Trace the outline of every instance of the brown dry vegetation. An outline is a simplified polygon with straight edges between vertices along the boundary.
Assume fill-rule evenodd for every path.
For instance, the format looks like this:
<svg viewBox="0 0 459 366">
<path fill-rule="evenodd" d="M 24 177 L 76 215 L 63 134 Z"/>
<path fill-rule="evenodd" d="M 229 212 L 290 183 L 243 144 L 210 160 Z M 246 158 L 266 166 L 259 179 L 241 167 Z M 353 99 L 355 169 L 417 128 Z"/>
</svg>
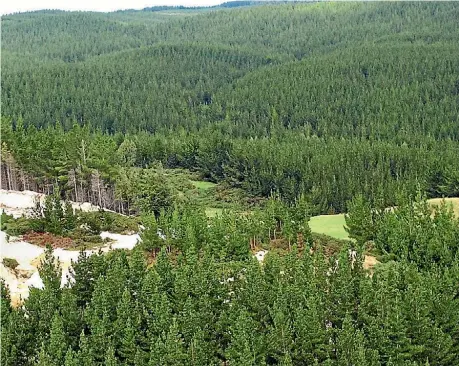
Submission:
<svg viewBox="0 0 459 366">
<path fill-rule="evenodd" d="M 45 233 L 29 232 L 23 236 L 23 240 L 32 244 L 40 246 L 45 247 L 49 244 L 54 249 L 58 248 L 69 249 L 75 249 L 75 242 L 70 238 L 52 234 L 50 233 Z"/>
</svg>

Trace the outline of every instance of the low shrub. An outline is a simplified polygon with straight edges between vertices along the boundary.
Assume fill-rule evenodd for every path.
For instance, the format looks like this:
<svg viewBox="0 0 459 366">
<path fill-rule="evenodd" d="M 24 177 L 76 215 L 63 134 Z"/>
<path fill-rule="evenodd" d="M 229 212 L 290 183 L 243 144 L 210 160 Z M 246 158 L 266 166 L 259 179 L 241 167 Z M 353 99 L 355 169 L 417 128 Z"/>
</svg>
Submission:
<svg viewBox="0 0 459 366">
<path fill-rule="evenodd" d="M 119 214 L 107 211 L 100 210 L 95 212 L 79 212 L 77 221 L 80 226 L 86 227 L 93 233 L 99 233 L 103 231 L 107 231 L 120 234 L 138 231 L 138 226 L 139 224 L 138 219 L 120 215 Z"/>
<path fill-rule="evenodd" d="M 2 219 L 1 230 L 5 232 L 11 236 L 18 236 L 23 235 L 32 230 L 33 230 L 33 225 L 31 225 L 32 219 L 28 219 L 23 217 L 16 219 L 13 218 L 3 221 L 3 214 Z"/>
<path fill-rule="evenodd" d="M 6 231 L 7 225 L 9 223 L 10 223 L 15 220 L 13 217 L 13 215 L 9 215 L 7 214 L 2 210 L 0 218 L 0 227 L 2 231 Z"/>
<path fill-rule="evenodd" d="M 19 265 L 18 261 L 16 259 L 10 258 L 4 258 L 2 262 L 4 266 L 13 270 L 15 270 Z"/>
</svg>

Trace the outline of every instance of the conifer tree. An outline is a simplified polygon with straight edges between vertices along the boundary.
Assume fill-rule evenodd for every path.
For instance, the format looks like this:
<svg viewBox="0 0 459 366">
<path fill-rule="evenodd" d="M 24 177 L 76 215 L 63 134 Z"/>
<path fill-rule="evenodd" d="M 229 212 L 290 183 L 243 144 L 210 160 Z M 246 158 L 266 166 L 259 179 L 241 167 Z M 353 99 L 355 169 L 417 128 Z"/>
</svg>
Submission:
<svg viewBox="0 0 459 366">
<path fill-rule="evenodd" d="M 38 355 L 37 365 L 40 366 L 54 366 L 56 365 L 53 361 L 52 357 L 46 352 L 46 348 L 45 343 L 42 343 L 39 354 Z"/>
<path fill-rule="evenodd" d="M 164 356 L 164 363 L 173 366 L 177 366 L 182 365 L 188 362 L 186 350 L 183 340 L 179 331 L 177 322 L 174 317 L 171 325 L 169 330 L 163 342 L 166 352 Z"/>
<path fill-rule="evenodd" d="M 119 338 L 120 342 L 120 347 L 119 345 L 118 351 L 120 358 L 125 364 L 130 365 L 135 365 L 135 358 L 137 353 L 136 336 L 136 330 L 134 326 L 130 316 L 128 316 L 125 326 Z"/>
<path fill-rule="evenodd" d="M 213 353 L 212 344 L 209 340 L 206 340 L 206 333 L 202 330 L 198 330 L 192 337 L 191 342 L 189 343 L 187 360 L 189 360 L 189 364 L 193 366 L 208 365 L 217 365 L 219 361 L 216 358 Z"/>
<path fill-rule="evenodd" d="M 144 253 L 140 246 L 135 247 L 132 252 L 132 253 L 129 259 L 129 287 L 133 296 L 136 298 L 138 298 L 140 294 L 141 281 L 138 280 L 144 278 L 144 273 L 146 269 L 146 262 Z"/>
<path fill-rule="evenodd" d="M 350 237 L 356 240 L 359 245 L 365 244 L 367 241 L 375 239 L 377 221 L 375 223 L 376 214 L 370 205 L 362 195 L 358 195 L 350 202 L 347 215 L 345 216 L 346 224 L 345 229 L 349 234 Z"/>
<path fill-rule="evenodd" d="M 55 365 L 60 365 L 64 364 L 64 362 L 68 347 L 67 340 L 67 335 L 64 330 L 64 326 L 62 318 L 59 313 L 56 312 L 53 317 L 50 332 L 50 336 L 48 350 L 47 352 L 53 361 Z"/>
<path fill-rule="evenodd" d="M 352 322 L 352 317 L 347 313 L 342 323 L 342 327 L 338 334 L 336 347 L 337 361 L 339 365 L 367 365 L 365 354 L 365 347 L 363 335 L 358 329 L 356 330 Z"/>
<path fill-rule="evenodd" d="M 66 353 L 65 357 L 64 366 L 76 366 L 80 365 L 80 361 L 78 357 L 78 354 L 70 347 L 69 347 Z"/>
<path fill-rule="evenodd" d="M 91 346 L 89 342 L 88 338 L 84 333 L 84 331 L 81 332 L 79 346 L 80 349 L 78 353 L 78 358 L 80 361 L 82 366 L 90 366 L 94 365 L 95 360 L 94 355 L 94 351 Z"/>
<path fill-rule="evenodd" d="M 115 352 L 112 346 L 109 346 L 107 350 L 105 355 L 104 366 L 117 366 L 120 364 L 115 356 Z"/>
<path fill-rule="evenodd" d="M 227 358 L 231 364 L 250 365 L 261 365 L 265 363 L 265 359 L 263 347 L 261 340 L 254 331 L 257 323 L 253 320 L 245 310 L 241 309 L 235 323 L 230 327 L 231 331 L 231 338 L 227 353 Z"/>
<path fill-rule="evenodd" d="M 161 293 L 165 293 L 171 296 L 172 294 L 174 283 L 174 273 L 165 249 L 166 248 L 162 248 L 158 257 L 155 267 L 155 269 L 159 276 L 160 280 L 158 286 L 158 288 Z"/>
</svg>

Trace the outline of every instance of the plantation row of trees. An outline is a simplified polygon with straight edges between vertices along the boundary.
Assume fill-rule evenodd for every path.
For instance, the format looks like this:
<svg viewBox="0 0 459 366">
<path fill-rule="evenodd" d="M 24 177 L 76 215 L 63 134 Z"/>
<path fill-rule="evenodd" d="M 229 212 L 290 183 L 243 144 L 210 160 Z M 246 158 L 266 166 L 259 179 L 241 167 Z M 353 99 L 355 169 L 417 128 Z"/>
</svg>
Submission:
<svg viewBox="0 0 459 366">
<path fill-rule="evenodd" d="M 271 61 L 262 56 L 210 45 L 202 46 L 165 45 L 152 48 L 120 52 L 92 59 L 86 62 L 68 65 L 64 63 L 57 64 L 50 62 L 15 72 L 8 72 L 8 66 L 4 75 L 2 93 L 2 114 L 12 116 L 22 116 L 25 123 L 41 127 L 61 121 L 66 129 L 70 128 L 74 120 L 82 124 L 90 122 L 93 126 L 109 132 L 147 130 L 152 132 L 158 129 L 184 127 L 189 125 L 189 129 L 197 129 L 205 122 L 196 117 L 213 102 L 214 92 L 250 71 Z"/>
<path fill-rule="evenodd" d="M 271 136 L 282 130 L 305 131 L 310 135 L 319 136 L 356 137 L 373 140 L 416 141 L 426 136 L 439 140 L 459 140 L 458 120 L 459 79 L 456 71 L 459 67 L 457 43 L 445 42 L 429 43 L 368 43 L 322 55 L 312 56 L 300 62 L 286 62 L 258 53 L 212 45 L 166 45 L 114 53 L 74 64 L 48 62 L 15 71 L 11 70 L 6 61 L 2 91 L 2 114 L 39 127 L 54 125 L 58 120 L 67 129 L 71 128 L 74 121 L 110 132 L 165 131 L 182 127 L 189 131 L 197 131 L 216 123 L 230 136 L 247 138 Z"/>
<path fill-rule="evenodd" d="M 299 241 L 289 251 L 269 254 L 262 265 L 250 256 L 248 239 L 252 228 L 260 228 L 260 218 L 247 217 L 251 225 L 232 224 L 230 216 L 206 220 L 196 209 L 184 210 L 179 214 L 162 214 L 159 219 L 143 220 L 148 225 L 142 235 L 144 242 L 130 253 L 118 250 L 105 255 L 86 256 L 83 251 L 73 267 L 71 284 L 60 289 L 61 275 L 49 249 L 39 270 L 45 288 L 33 289 L 22 307 L 16 309 L 9 306 L 7 289 L 2 285 L 2 365 L 76 365 L 313 365 L 456 365 L 459 358 L 459 303 L 458 222 L 444 206 L 433 215 L 422 203 L 409 201 L 392 212 L 381 212 L 375 241 L 397 260 L 375 267 L 371 276 L 362 267 L 363 256 L 360 233 L 366 228 L 359 213 L 364 212 L 368 202 L 356 199 L 349 217 L 350 235 L 357 238 L 355 250 L 345 246 L 335 256 L 326 257 L 319 247 L 310 251 L 310 240 Z M 271 214 L 276 220 L 264 228 L 271 231 L 263 241 L 269 243 L 275 229 L 277 237 L 287 236 L 287 216 L 301 211 L 299 206 L 292 210 L 273 199 L 264 212 L 266 222 Z M 147 266 L 144 249 L 158 253 L 152 266 Z M 450 254 L 432 263 L 432 256 L 442 252 Z M 307 229 L 307 216 L 300 215 L 304 224 Z M 412 245 L 394 246 L 406 242 L 417 243 Z M 155 247 L 154 242 L 162 242 L 161 249 Z M 409 231 L 420 224 L 421 228 L 415 232 Z"/>
<path fill-rule="evenodd" d="M 65 198 L 77 201 L 86 201 L 124 213 L 153 210 L 158 212 L 174 205 L 174 190 L 160 168 L 184 168 L 198 171 L 206 179 L 243 189 L 250 197 L 268 196 L 277 191 L 285 201 L 292 202 L 301 195 L 307 196 L 313 214 L 346 211 L 348 201 L 360 193 L 373 202 L 382 200 L 386 206 L 395 204 L 397 194 L 405 189 L 415 189 L 418 185 L 432 197 L 459 196 L 459 148 L 456 142 L 427 139 L 418 145 L 396 144 L 380 141 L 368 141 L 360 139 L 315 138 L 302 134 L 284 131 L 273 137 L 260 139 L 230 139 L 211 126 L 202 135 L 176 131 L 164 134 L 139 133 L 134 135 L 108 134 L 75 124 L 68 132 L 59 125 L 38 130 L 32 126 L 26 128 L 20 123 L 13 127 L 11 120 L 3 118 L 2 123 L 2 187 L 9 189 L 32 189 L 49 194 L 57 185 Z"/>
</svg>

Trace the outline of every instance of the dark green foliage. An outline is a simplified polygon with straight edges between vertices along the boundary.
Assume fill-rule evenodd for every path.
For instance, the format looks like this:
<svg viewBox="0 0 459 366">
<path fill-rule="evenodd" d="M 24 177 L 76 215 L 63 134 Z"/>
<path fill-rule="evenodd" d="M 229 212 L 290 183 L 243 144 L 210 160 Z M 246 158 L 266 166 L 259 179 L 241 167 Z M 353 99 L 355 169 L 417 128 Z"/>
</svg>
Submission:
<svg viewBox="0 0 459 366">
<path fill-rule="evenodd" d="M 134 232 L 138 230 L 138 221 L 136 218 L 123 216 L 115 213 L 103 210 L 91 212 L 77 212 L 76 216 L 78 225 L 87 226 L 92 233 L 98 234 L 102 231 L 108 231 L 122 234 Z"/>
<path fill-rule="evenodd" d="M 7 224 L 14 221 L 13 215 L 9 215 L 4 212 L 4 210 L 2 210 L 0 218 L 0 222 L 1 228 L 2 231 L 6 231 L 8 226 Z"/>
<path fill-rule="evenodd" d="M 241 189 L 252 197 L 269 196 L 274 190 L 291 203 L 302 194 L 311 202 L 311 213 L 345 212 L 348 201 L 358 194 L 373 203 L 377 198 L 385 206 L 394 205 L 398 191 L 420 184 L 433 197 L 458 195 L 458 62 L 457 4 L 451 3 L 342 3 L 336 4 L 289 4 L 260 6 L 208 12 L 178 11 L 174 16 L 161 12 L 124 12 L 108 14 L 52 12 L 19 14 L 4 17 L 2 71 L 2 115 L 2 150 L 35 181 L 39 189 L 44 191 L 52 184 L 57 184 L 67 197 L 77 201 L 87 201 L 128 214 L 140 211 L 154 211 L 173 206 L 178 197 L 167 186 L 162 172 L 140 171 L 132 167 L 150 168 L 160 162 L 167 168 L 180 167 L 199 171 L 203 177 Z"/>
<path fill-rule="evenodd" d="M 127 215 L 142 214 L 142 243 L 132 252 L 118 250 L 89 257 L 82 251 L 71 272 L 72 284 L 61 289 L 61 272 L 48 247 L 40 271 L 43 289 L 32 288 L 22 308 L 10 307 L 8 291 L 1 283 L 1 357 L 4 365 L 135 365 L 458 365 L 459 355 L 459 223 L 445 205 L 433 211 L 414 193 L 425 192 L 432 197 L 459 195 L 458 62 L 458 6 L 454 3 L 401 3 L 356 3 L 284 4 L 211 11 L 145 9 L 107 14 L 50 12 L 20 14 L 2 17 L 2 184 L 8 189 L 34 189 L 53 193 L 33 218 L 15 220 L 2 213 L 2 229 L 16 235 L 30 229 L 77 236 L 98 234 L 102 230 L 137 231 L 137 219 L 125 219 L 103 211 L 74 215 L 69 204 L 61 205 L 61 199 L 92 203 Z M 177 177 L 177 167 L 196 172 L 201 179 L 220 184 L 212 192 L 224 206 L 241 192 L 263 205 L 238 214 L 230 210 L 208 219 L 200 203 L 208 204 L 209 196 Z M 312 235 L 307 223 L 310 215 L 347 211 L 346 224 L 355 244 Z M 367 272 L 362 269 L 364 243 L 372 242 L 384 262 Z M 270 250 L 262 265 L 251 254 L 260 247 Z M 225 198 L 228 187 L 236 188 Z"/>
<path fill-rule="evenodd" d="M 70 202 L 62 202 L 57 191 L 52 195 L 48 195 L 43 203 L 37 202 L 36 206 L 32 214 L 32 218 L 28 220 L 29 230 L 40 233 L 48 232 L 57 235 L 67 234 L 76 228 L 77 220 Z M 13 228 L 12 231 L 17 230 L 17 228 Z"/>
<path fill-rule="evenodd" d="M 56 313 L 53 318 L 50 331 L 50 336 L 48 348 L 47 352 L 50 356 L 56 366 L 63 364 L 67 351 L 67 335 L 64 331 L 64 326 L 63 321 L 60 315 Z"/>
<path fill-rule="evenodd" d="M 47 250 L 40 272 L 44 283 L 43 290 L 34 289 L 21 310 L 12 308 L 2 301 L 2 355 L 6 365 L 144 365 L 218 365 L 224 362 L 240 365 L 362 365 L 421 364 L 454 365 L 459 356 L 458 295 L 459 264 L 455 255 L 430 265 L 418 255 L 417 260 L 392 262 L 376 266 L 372 277 L 362 270 L 362 253 L 358 249 L 352 257 L 346 245 L 332 258 L 325 257 L 319 247 L 314 253 L 307 250 L 299 252 L 295 246 L 280 255 L 271 252 L 262 264 L 248 257 L 219 262 L 223 255 L 209 257 L 210 248 L 201 243 L 199 252 L 193 247 L 178 255 L 163 248 L 152 265 L 148 268 L 143 252 L 137 248 L 128 257 L 124 251 L 115 251 L 106 255 L 80 256 L 74 271 L 75 282 L 71 288 L 60 289 L 60 272 Z M 421 215 L 425 234 L 433 229 L 442 239 L 458 228 L 456 220 L 441 209 L 428 220 Z M 409 225 L 408 205 L 413 205 L 413 212 L 418 212 L 424 203 L 417 201 L 383 214 L 382 221 L 390 217 L 391 226 L 382 226 L 387 234 L 400 235 L 399 225 Z M 173 222 L 167 222 L 160 218 L 165 233 Z M 9 298 L 2 284 L 2 300 Z M 175 224 L 176 234 L 179 239 L 180 225 Z M 282 209 L 277 208 L 277 214 L 282 222 Z"/>
</svg>

